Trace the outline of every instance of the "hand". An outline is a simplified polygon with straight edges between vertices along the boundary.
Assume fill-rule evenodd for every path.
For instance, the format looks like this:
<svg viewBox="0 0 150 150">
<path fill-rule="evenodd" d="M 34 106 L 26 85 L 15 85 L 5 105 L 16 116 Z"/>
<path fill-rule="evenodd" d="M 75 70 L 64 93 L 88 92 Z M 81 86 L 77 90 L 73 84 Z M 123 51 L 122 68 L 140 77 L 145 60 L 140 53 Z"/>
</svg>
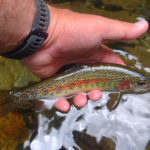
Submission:
<svg viewBox="0 0 150 150">
<path fill-rule="evenodd" d="M 94 15 L 82 14 L 70 11 L 71 10 L 66 10 L 55 8 L 49 6 L 51 14 L 51 18 L 49 27 L 48 31 L 49 35 L 47 39 L 41 49 L 31 56 L 23 59 L 25 64 L 29 70 L 41 78 L 45 78 L 50 76 L 54 74 L 63 66 L 67 64 L 74 63 L 84 63 L 103 62 L 116 63 L 124 65 L 123 61 L 114 53 L 107 47 L 101 44 L 102 41 L 108 41 L 131 40 L 135 39 L 145 32 L 148 28 L 148 24 L 146 21 L 142 21 L 135 24 L 128 23 L 110 19 L 99 16 Z M 74 102 L 75 106 L 81 107 L 85 105 L 88 99 L 83 94 L 79 94 L 74 97 Z M 61 100 L 57 101 L 55 105 L 57 108 L 63 111 L 67 111 L 70 107 L 68 102 L 62 98 Z M 90 99 L 96 100 L 101 96 L 101 92 L 96 90 L 96 92 L 92 92 Z M 92 98 L 97 94 L 97 98 Z"/>
</svg>

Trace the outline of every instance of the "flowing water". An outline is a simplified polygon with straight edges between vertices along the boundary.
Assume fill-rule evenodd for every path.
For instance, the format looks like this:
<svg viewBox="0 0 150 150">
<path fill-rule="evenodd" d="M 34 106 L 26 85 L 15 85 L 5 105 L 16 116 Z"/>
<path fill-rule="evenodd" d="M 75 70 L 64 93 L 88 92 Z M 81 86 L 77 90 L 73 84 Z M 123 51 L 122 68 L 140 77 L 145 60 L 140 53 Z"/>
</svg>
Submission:
<svg viewBox="0 0 150 150">
<path fill-rule="evenodd" d="M 24 145 L 26 148 L 29 144 L 32 150 L 57 150 L 63 148 L 69 150 L 77 149 L 82 150 L 82 149 L 89 150 L 114 150 L 112 149 L 121 150 L 144 150 L 150 138 L 150 102 L 149 93 L 141 94 L 137 95 L 131 94 L 126 94 L 123 96 L 119 105 L 115 110 L 109 110 L 107 104 L 110 99 L 110 93 L 104 92 L 102 98 L 98 101 L 93 103 L 89 101 L 85 107 L 78 111 L 75 107 L 72 107 L 68 113 L 64 114 L 57 111 L 52 115 L 47 113 L 39 114 L 38 119 L 39 123 L 38 130 L 36 137 L 30 142 L 26 141 Z M 105 141 L 103 140 L 105 136 Z"/>
<path fill-rule="evenodd" d="M 87 105 L 81 109 L 76 109 L 73 105 L 68 113 L 62 113 L 51 107 L 54 101 L 45 100 L 45 105 L 47 105 L 47 109 L 41 113 L 30 111 L 23 111 L 19 110 L 9 114 L 6 117 L 0 118 L 0 149 L 3 150 L 78 150 L 150 150 L 150 92 L 132 93 L 127 93 L 122 95 L 121 99 L 118 99 L 120 93 L 115 93 L 103 92 L 101 99 L 99 101 L 95 102 L 88 101 Z M 51 0 L 50 2 L 54 5 L 63 8 L 68 8 L 79 12 L 95 14 L 126 21 L 133 22 L 140 19 L 146 19 L 150 22 L 150 14 L 149 12 L 150 4 L 149 0 L 103 0 Z M 118 54 L 128 66 L 142 71 L 148 75 L 150 75 L 150 29 L 148 32 L 138 39 L 130 42 L 109 42 L 105 44 L 112 48 L 114 52 Z M 28 81 L 39 80 L 29 72 L 27 70 L 21 62 L 0 58 L 0 89 L 8 89 L 13 87 L 26 85 Z"/>
</svg>

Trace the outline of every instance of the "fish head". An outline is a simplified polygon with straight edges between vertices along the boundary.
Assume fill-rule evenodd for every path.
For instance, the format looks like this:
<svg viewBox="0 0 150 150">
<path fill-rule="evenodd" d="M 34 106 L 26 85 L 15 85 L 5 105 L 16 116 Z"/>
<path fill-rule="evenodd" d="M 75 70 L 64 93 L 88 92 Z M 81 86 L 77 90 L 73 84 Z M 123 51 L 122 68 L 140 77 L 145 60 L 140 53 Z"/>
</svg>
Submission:
<svg viewBox="0 0 150 150">
<path fill-rule="evenodd" d="M 121 80 L 119 82 L 117 86 L 117 89 L 120 90 L 129 90 L 142 91 L 147 89 L 150 88 L 150 78 L 147 78 L 143 76 L 139 76 L 141 77 L 132 77 Z"/>
<path fill-rule="evenodd" d="M 137 91 L 141 91 L 146 90 L 150 88 L 150 78 L 145 77 L 141 76 L 142 77 L 137 78 L 135 82 L 134 81 L 133 86 L 131 81 L 131 87 L 132 85 L 134 90 L 135 89 Z"/>
</svg>

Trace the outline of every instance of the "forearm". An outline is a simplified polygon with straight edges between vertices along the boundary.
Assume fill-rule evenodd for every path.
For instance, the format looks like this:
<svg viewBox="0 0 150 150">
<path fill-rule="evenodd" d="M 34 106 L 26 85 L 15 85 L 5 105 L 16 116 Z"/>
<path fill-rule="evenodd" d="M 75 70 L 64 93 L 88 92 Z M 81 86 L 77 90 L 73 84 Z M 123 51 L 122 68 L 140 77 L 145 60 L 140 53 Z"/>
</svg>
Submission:
<svg viewBox="0 0 150 150">
<path fill-rule="evenodd" d="M 31 29 L 33 21 L 34 15 L 34 10 L 35 12 L 34 5 L 34 1 L 32 0 L 0 0 L 0 53 L 2 53 L 10 51 L 17 47 L 24 39 L 27 36 Z"/>
</svg>

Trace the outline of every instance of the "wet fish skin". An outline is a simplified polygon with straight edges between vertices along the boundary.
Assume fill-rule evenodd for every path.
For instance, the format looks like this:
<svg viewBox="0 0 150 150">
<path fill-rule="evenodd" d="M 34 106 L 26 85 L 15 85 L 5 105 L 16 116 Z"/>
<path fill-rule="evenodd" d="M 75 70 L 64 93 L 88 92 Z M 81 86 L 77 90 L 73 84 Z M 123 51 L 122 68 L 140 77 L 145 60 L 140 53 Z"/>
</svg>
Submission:
<svg viewBox="0 0 150 150">
<path fill-rule="evenodd" d="M 72 95 L 79 92 L 86 92 L 95 89 L 99 89 L 103 91 L 117 91 L 134 90 L 138 88 L 139 89 L 148 88 L 150 83 L 149 78 L 145 77 L 146 76 L 141 73 L 137 72 L 137 71 L 126 66 L 125 66 L 114 64 L 99 63 L 99 64 L 80 65 L 64 72 L 59 74 L 57 74 L 45 80 L 35 83 L 34 84 L 24 88 L 20 89 L 13 90 L 9 92 L 13 100 L 13 103 L 18 104 L 27 101 L 35 99 L 43 99 L 54 98 L 65 97 L 69 95 Z"/>
</svg>

